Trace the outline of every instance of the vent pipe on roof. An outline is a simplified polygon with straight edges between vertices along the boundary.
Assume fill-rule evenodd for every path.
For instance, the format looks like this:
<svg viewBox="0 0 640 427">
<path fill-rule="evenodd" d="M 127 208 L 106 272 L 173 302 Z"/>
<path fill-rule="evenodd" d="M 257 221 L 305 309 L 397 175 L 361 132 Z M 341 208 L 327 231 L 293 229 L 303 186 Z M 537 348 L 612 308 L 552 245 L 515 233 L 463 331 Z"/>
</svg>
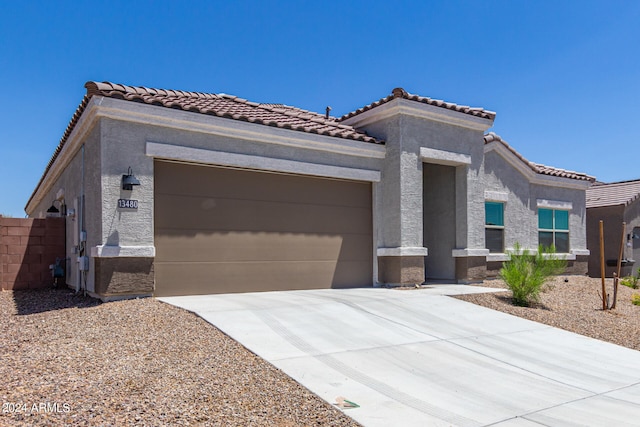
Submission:
<svg viewBox="0 0 640 427">
<path fill-rule="evenodd" d="M 329 106 L 326 107 L 326 111 L 325 118 L 328 119 L 329 119 L 330 111 L 333 109 Z"/>
</svg>

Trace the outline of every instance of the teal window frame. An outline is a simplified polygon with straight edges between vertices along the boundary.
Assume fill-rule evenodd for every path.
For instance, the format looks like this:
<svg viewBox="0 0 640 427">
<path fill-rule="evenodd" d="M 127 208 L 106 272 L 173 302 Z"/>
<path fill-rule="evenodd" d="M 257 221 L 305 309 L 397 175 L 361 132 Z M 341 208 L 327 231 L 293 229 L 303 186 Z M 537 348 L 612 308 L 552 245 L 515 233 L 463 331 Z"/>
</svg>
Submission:
<svg viewBox="0 0 640 427">
<path fill-rule="evenodd" d="M 562 209 L 542 208 L 538 208 L 538 240 L 540 245 L 547 246 L 553 245 L 558 253 L 569 253 L 570 249 L 569 210 Z M 546 240 L 549 244 L 545 244 Z"/>
<path fill-rule="evenodd" d="M 505 202 L 485 201 L 485 247 L 492 253 L 504 253 L 504 236 L 505 232 L 504 219 L 504 212 Z M 491 243 L 498 241 L 500 241 L 500 247 Z"/>
</svg>

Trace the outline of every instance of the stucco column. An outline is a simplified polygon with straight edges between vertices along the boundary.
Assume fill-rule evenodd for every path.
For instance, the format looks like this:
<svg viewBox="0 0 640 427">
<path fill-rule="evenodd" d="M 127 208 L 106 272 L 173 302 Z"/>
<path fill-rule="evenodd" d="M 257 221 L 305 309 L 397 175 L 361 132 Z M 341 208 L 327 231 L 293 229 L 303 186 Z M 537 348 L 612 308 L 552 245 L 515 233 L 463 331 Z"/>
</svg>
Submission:
<svg viewBox="0 0 640 427">
<path fill-rule="evenodd" d="M 383 178 L 378 190 L 376 207 L 378 214 L 377 227 L 379 231 L 377 248 L 378 268 L 378 279 L 380 283 L 405 285 L 422 283 L 424 279 L 424 258 L 427 254 L 427 249 L 423 247 L 422 163 L 416 150 L 403 146 L 402 138 L 387 140 L 387 153 L 383 170 Z M 398 120 L 398 126 L 402 127 L 402 120 Z"/>
</svg>

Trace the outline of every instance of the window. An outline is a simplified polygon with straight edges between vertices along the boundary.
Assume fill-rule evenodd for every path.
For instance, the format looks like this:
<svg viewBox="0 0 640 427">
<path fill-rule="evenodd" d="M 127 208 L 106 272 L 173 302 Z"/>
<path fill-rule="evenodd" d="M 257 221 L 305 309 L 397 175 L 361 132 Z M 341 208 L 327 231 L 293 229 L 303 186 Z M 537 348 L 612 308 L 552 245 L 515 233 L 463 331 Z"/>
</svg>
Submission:
<svg viewBox="0 0 640 427">
<path fill-rule="evenodd" d="M 569 253 L 569 211 L 565 210 L 547 209 L 540 208 L 538 211 L 539 244 L 545 247 L 555 246 L 557 252 L 562 253 Z"/>
<path fill-rule="evenodd" d="M 504 253 L 504 203 L 498 202 L 491 202 L 487 201 L 485 204 L 485 236 L 486 248 L 489 249 L 490 253 Z"/>
</svg>

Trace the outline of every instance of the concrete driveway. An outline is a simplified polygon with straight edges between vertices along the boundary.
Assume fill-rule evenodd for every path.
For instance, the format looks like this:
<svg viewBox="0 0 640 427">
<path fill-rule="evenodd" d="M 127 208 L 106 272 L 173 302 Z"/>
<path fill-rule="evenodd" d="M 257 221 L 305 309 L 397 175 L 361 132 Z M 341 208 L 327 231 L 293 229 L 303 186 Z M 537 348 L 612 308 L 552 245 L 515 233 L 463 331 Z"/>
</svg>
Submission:
<svg viewBox="0 0 640 427">
<path fill-rule="evenodd" d="M 165 302 L 193 311 L 330 403 L 340 395 L 361 406 L 344 411 L 365 426 L 633 426 L 640 426 L 640 352 L 592 339 L 460 301 L 445 295 L 478 291 L 482 288 L 459 285 L 438 285 L 422 290 L 355 289 L 275 292 L 158 298 Z"/>
</svg>

